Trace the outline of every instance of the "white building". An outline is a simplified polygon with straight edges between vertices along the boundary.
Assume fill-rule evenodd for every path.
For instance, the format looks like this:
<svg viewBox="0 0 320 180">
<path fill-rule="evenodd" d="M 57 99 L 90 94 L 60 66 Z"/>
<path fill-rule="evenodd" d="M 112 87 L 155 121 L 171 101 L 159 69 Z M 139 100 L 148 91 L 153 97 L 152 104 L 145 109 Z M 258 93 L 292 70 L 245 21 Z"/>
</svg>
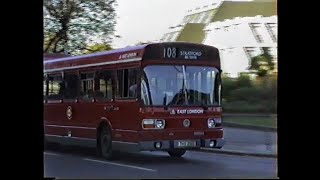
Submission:
<svg viewBox="0 0 320 180">
<path fill-rule="evenodd" d="M 219 8 L 223 1 L 221 0 L 217 0 L 219 1 L 214 2 L 211 4 L 205 5 L 200 7 L 200 6 L 194 9 L 190 10 L 188 10 L 181 23 L 175 26 L 171 26 L 166 34 L 162 37 L 161 42 L 166 42 L 179 41 L 179 36 L 187 24 L 194 24 L 192 25 L 199 24 L 206 24 L 210 23 L 218 8 Z"/>
<path fill-rule="evenodd" d="M 263 49 L 268 50 L 270 54 L 274 56 L 276 62 L 277 60 L 277 25 L 276 4 L 276 0 L 213 0 L 212 4 L 201 6 L 187 12 L 180 24 L 169 28 L 168 32 L 162 37 L 161 42 L 182 41 L 211 45 L 219 48 L 221 54 L 222 66 L 223 72 L 228 73 L 235 78 L 241 72 L 246 72 L 250 65 L 251 57 L 262 53 Z"/>
<path fill-rule="evenodd" d="M 277 16 L 266 17 L 258 16 L 253 17 L 246 17 L 230 19 L 219 22 L 213 22 L 207 25 L 205 29 L 206 33 L 206 36 L 203 42 L 203 44 L 211 45 L 215 46 L 220 50 L 220 54 L 222 62 L 222 68 L 224 72 L 230 73 L 231 76 L 235 77 L 241 72 L 246 72 L 246 71 L 250 65 L 251 59 L 254 56 L 261 54 L 266 50 L 273 56 L 275 61 L 277 62 Z"/>
</svg>

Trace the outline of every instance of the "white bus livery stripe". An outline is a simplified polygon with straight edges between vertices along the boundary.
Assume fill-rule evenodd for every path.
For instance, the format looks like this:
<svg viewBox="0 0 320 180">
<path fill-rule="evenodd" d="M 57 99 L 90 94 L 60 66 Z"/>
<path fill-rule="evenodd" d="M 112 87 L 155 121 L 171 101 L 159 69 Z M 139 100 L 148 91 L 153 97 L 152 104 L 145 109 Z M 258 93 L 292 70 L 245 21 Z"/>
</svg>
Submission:
<svg viewBox="0 0 320 180">
<path fill-rule="evenodd" d="M 53 127 L 57 127 L 66 128 L 70 128 L 85 129 L 89 129 L 96 130 L 96 128 L 91 127 L 87 127 L 73 126 L 68 126 L 54 125 L 46 125 L 44 126 Z"/>
<path fill-rule="evenodd" d="M 45 136 L 49 137 L 64 138 L 76 139 L 83 140 L 96 141 L 96 139 L 87 138 L 77 137 L 71 137 L 60 135 L 45 134 Z"/>
<path fill-rule="evenodd" d="M 74 66 L 59 68 L 44 70 L 44 72 L 49 72 L 60 71 L 73 69 L 89 67 L 96 66 L 112 64 L 124 63 L 128 62 L 141 61 L 142 58 L 134 58 L 130 59 L 121 60 L 111 61 L 103 62 L 99 63 L 89 64 Z"/>
</svg>

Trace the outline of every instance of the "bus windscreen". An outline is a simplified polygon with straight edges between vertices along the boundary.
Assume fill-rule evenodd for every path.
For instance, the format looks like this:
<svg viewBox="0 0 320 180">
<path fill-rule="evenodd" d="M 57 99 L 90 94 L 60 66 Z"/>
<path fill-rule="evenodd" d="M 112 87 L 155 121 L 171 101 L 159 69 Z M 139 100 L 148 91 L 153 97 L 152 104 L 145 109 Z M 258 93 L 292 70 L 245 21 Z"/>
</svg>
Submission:
<svg viewBox="0 0 320 180">
<path fill-rule="evenodd" d="M 151 65 L 144 68 L 143 71 L 144 76 L 142 77 L 141 88 L 141 94 L 142 100 L 145 105 L 158 106 L 176 106 L 183 105 L 200 106 L 198 105 L 205 106 L 220 105 L 220 93 L 219 72 L 217 68 L 204 66 L 164 65 Z"/>
</svg>

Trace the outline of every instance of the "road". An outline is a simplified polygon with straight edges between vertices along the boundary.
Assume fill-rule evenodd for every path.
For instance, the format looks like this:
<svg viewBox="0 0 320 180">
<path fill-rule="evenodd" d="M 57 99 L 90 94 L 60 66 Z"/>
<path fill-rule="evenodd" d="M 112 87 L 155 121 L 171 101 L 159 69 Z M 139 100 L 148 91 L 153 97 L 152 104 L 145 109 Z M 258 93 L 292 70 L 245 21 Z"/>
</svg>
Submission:
<svg viewBox="0 0 320 180">
<path fill-rule="evenodd" d="M 258 130 L 254 130 L 238 128 L 225 127 L 224 130 L 224 137 L 226 141 L 226 143 L 222 149 L 223 150 L 231 151 L 244 152 L 251 154 L 277 154 L 277 132 L 262 131 Z"/>
<path fill-rule="evenodd" d="M 116 159 L 112 161 L 107 161 L 102 159 L 95 155 L 95 149 L 61 146 L 61 147 L 48 150 L 44 152 L 44 173 L 45 177 L 65 178 L 114 178 L 199 178 L 277 178 L 277 162 L 276 158 L 268 158 L 245 156 L 239 156 L 222 154 L 218 154 L 207 152 L 188 151 L 182 159 L 173 159 L 165 152 L 152 152 L 130 153 L 118 153 Z"/>
<path fill-rule="evenodd" d="M 277 144 L 277 132 L 269 132 L 257 130 L 244 129 L 240 128 L 224 127 L 224 138 L 225 138 L 227 142 L 234 143 L 240 143 L 259 144 Z"/>
</svg>

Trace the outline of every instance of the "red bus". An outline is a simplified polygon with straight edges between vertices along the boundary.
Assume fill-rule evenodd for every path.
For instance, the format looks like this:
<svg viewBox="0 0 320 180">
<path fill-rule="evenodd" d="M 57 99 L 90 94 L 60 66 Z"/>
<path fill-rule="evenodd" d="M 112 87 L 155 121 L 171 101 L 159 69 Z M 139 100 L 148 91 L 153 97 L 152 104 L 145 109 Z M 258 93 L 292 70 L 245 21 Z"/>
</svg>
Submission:
<svg viewBox="0 0 320 180">
<path fill-rule="evenodd" d="M 179 42 L 171 43 L 154 43 L 86 55 L 48 59 L 44 61 L 44 122 L 45 142 L 95 147 L 100 155 L 107 159 L 111 159 L 113 150 L 128 151 L 167 151 L 171 157 L 182 157 L 188 149 L 198 149 L 202 147 L 211 148 L 221 148 L 224 144 L 222 120 L 221 93 L 221 72 L 219 51 L 215 47 L 199 44 Z"/>
</svg>

